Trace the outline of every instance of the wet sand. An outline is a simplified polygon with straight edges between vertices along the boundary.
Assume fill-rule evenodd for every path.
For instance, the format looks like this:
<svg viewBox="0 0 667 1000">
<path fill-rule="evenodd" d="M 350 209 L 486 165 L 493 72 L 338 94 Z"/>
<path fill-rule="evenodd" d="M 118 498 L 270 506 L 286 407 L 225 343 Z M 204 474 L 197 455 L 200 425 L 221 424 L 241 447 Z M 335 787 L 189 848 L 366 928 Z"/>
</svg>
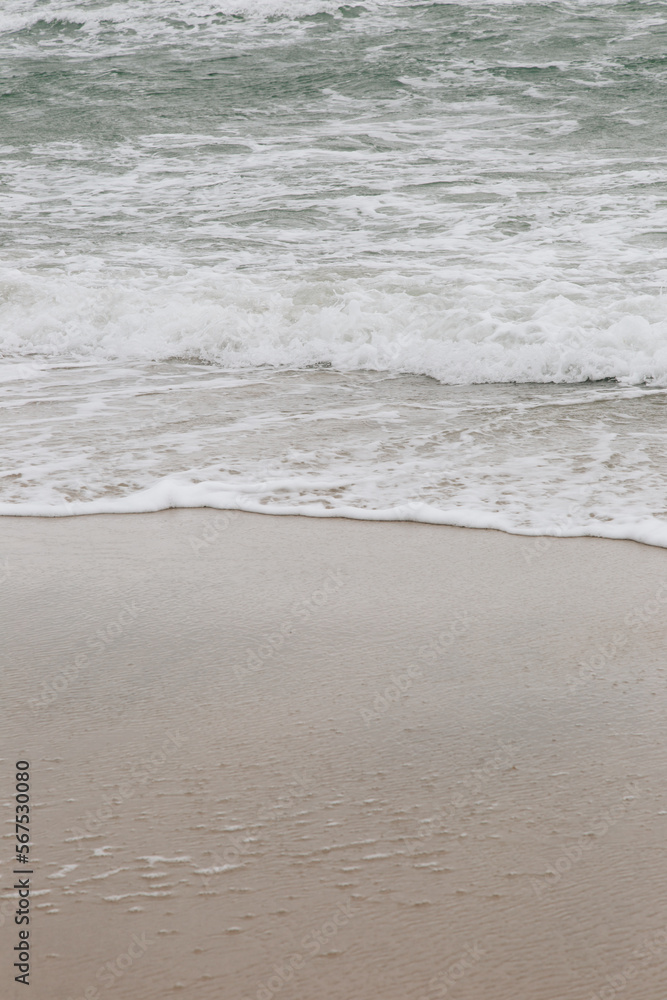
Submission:
<svg viewBox="0 0 667 1000">
<path fill-rule="evenodd" d="M 164 1000 L 169 997 L 269 1000 L 571 1000 L 661 997 L 667 969 L 667 705 L 665 643 L 667 552 L 633 543 L 592 539 L 538 539 L 456 528 L 184 510 L 156 514 L 0 520 L 0 570 L 2 574 L 3 706 L 2 996 L 27 995 L 13 980 L 14 910 L 11 775 L 20 756 L 31 760 L 34 817 L 31 990 L 33 1000 Z"/>
</svg>

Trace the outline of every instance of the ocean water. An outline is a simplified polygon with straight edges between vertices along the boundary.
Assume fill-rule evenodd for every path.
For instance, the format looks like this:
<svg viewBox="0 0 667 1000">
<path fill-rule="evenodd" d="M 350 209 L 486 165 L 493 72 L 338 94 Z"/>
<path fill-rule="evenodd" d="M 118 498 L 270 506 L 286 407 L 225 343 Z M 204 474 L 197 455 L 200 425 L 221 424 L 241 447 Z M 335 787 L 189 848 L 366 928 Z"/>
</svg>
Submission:
<svg viewBox="0 0 667 1000">
<path fill-rule="evenodd" d="M 65 515 L 203 505 L 280 513 L 432 521 L 534 533 L 625 537 L 667 546 L 667 449 L 664 432 L 667 376 L 667 10 L 663 3 L 617 0 L 420 2 L 373 0 L 345 5 L 328 0 L 15 0 L 0 11 L 0 513 Z"/>
</svg>

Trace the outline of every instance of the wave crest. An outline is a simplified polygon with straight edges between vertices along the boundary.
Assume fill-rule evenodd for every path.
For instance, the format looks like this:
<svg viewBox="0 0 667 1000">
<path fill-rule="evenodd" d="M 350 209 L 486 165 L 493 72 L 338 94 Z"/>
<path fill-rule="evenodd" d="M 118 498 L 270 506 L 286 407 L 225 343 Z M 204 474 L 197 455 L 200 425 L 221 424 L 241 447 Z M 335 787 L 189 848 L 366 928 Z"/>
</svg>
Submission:
<svg viewBox="0 0 667 1000">
<path fill-rule="evenodd" d="M 475 284 L 452 280 L 436 287 L 397 275 L 319 278 L 245 275 L 200 267 L 175 274 L 90 267 L 77 273 L 0 269 L 0 314 L 4 356 L 133 361 L 195 359 L 237 369 L 267 365 L 296 368 L 323 363 L 342 371 L 365 369 L 428 375 L 446 384 L 497 382 L 572 382 L 607 379 L 634 384 L 667 384 L 667 311 L 663 295 L 614 295 L 613 287 L 586 290 L 561 282 L 543 281 L 532 287 L 501 280 Z"/>
</svg>

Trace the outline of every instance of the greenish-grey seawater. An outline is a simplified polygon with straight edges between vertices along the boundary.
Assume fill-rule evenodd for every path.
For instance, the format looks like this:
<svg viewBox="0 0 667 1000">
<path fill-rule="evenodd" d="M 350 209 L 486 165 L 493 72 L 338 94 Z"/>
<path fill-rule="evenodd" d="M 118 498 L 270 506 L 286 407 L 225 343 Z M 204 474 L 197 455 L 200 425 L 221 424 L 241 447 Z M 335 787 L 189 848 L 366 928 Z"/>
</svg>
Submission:
<svg viewBox="0 0 667 1000">
<path fill-rule="evenodd" d="M 0 13 L 0 328 L 8 435 L 4 499 L 11 508 L 77 511 L 79 502 L 142 504 L 137 491 L 164 488 L 176 504 L 215 501 L 199 484 L 212 481 L 219 504 L 308 505 L 490 523 L 520 530 L 616 532 L 662 538 L 665 457 L 654 434 L 667 383 L 667 119 L 663 108 L 667 68 L 667 13 L 662 3 L 589 0 L 582 2 L 370 2 L 343 5 L 327 0 L 158 0 L 68 3 L 63 0 L 17 0 Z M 112 411 L 120 440 L 139 435 L 136 464 L 120 473 L 101 413 Z M 160 402 L 170 387 L 178 393 L 190 431 L 171 439 Z M 308 408 L 291 413 L 288 442 L 277 387 L 293 398 L 296 378 Z M 532 423 L 525 410 L 549 392 L 548 417 Z M 270 455 L 242 448 L 261 425 Z M 345 398 L 350 400 L 345 447 L 335 444 Z M 493 421 L 477 386 L 496 383 Z M 419 452 L 425 412 L 434 407 L 430 439 Z M 376 436 L 354 431 L 365 405 Z M 245 387 L 236 405 L 223 387 L 238 377 Z M 587 402 L 574 390 L 554 397 L 555 386 L 589 385 Z M 145 413 L 144 385 L 155 385 L 155 412 Z M 220 378 L 219 407 L 211 412 L 210 380 Z M 241 473 L 246 490 L 228 489 L 231 474 Z M 60 422 L 40 422 L 47 402 Z"/>
</svg>

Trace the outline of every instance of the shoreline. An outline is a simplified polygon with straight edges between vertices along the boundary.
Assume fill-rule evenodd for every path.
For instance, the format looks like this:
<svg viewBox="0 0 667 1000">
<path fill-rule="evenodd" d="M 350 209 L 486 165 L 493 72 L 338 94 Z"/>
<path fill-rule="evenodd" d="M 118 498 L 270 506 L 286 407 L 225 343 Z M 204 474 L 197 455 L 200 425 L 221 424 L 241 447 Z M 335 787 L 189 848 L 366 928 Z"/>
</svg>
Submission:
<svg viewBox="0 0 667 1000">
<path fill-rule="evenodd" d="M 382 509 L 353 507 L 325 508 L 321 504 L 291 505 L 259 503 L 213 502 L 212 495 L 219 494 L 217 486 L 211 491 L 208 484 L 181 485 L 178 489 L 159 484 L 137 493 L 110 501 L 106 499 L 91 501 L 66 501 L 60 506 L 41 504 L 20 505 L 13 502 L 0 502 L 0 522 L 6 518 L 31 518 L 49 520 L 62 518 L 128 515 L 163 514 L 173 511 L 209 510 L 224 514 L 257 514 L 270 517 L 289 517 L 360 521 L 366 523 L 418 524 L 427 526 L 495 531 L 522 538 L 600 539 L 610 541 L 626 541 L 657 548 L 667 548 L 667 523 L 655 518 L 645 518 L 629 525 L 626 521 L 597 523 L 589 529 L 566 527 L 560 524 L 551 531 L 541 527 L 517 526 L 501 514 L 462 509 L 442 510 L 420 502 L 411 502 L 399 507 Z M 179 501 L 174 503 L 175 491 Z"/>
<path fill-rule="evenodd" d="M 0 552 L 4 561 L 4 702 L 8 720 L 2 757 L 31 759 L 36 809 L 31 979 L 41 1000 L 113 991 L 122 1000 L 161 1000 L 169 994 L 243 1000 L 339 998 L 494 1000 L 587 1000 L 631 979 L 634 1000 L 653 1000 L 660 988 L 667 947 L 663 876 L 656 861 L 664 838 L 667 692 L 664 653 L 667 559 L 658 547 L 594 538 L 531 537 L 422 524 L 305 517 L 256 517 L 250 513 L 190 508 L 123 517 L 0 518 Z M 0 910 L 6 920 L 14 897 L 4 890 Z"/>
</svg>

